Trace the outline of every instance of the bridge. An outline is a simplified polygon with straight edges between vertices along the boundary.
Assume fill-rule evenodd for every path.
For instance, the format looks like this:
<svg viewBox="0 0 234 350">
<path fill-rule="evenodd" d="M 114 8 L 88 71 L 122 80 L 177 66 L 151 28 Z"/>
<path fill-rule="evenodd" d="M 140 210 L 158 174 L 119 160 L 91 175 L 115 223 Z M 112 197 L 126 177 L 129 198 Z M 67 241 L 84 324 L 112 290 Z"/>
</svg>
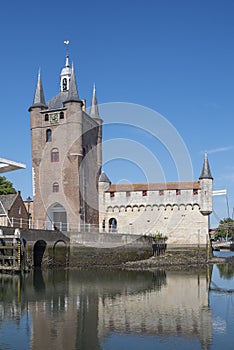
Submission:
<svg viewBox="0 0 234 350">
<path fill-rule="evenodd" d="M 27 260 L 29 264 L 35 267 L 41 267 L 42 263 L 45 262 L 49 265 L 50 264 L 55 264 L 56 261 L 58 266 L 59 265 L 58 261 L 59 259 L 61 264 L 66 265 L 68 259 L 68 255 L 70 243 L 70 239 L 66 235 L 59 231 L 55 230 L 42 230 L 28 229 L 0 226 L 1 234 L 3 238 L 6 236 L 11 237 L 17 236 L 21 244 L 21 252 L 25 251 L 27 256 Z"/>
</svg>

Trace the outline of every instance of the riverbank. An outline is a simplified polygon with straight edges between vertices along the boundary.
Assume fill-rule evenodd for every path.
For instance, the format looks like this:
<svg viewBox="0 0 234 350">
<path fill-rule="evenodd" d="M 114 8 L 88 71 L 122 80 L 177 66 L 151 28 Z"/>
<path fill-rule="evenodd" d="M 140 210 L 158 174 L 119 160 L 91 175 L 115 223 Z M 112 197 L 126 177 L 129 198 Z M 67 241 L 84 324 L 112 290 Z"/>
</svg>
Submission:
<svg viewBox="0 0 234 350">
<path fill-rule="evenodd" d="M 164 268 L 171 269 L 175 269 L 188 268 L 199 266 L 204 266 L 210 264 L 215 264 L 234 263 L 233 258 L 229 258 L 217 257 L 208 254 L 206 250 L 195 251 L 191 250 L 168 250 L 164 255 L 156 256 L 152 256 L 147 259 L 136 261 L 129 261 L 121 265 L 123 268 L 134 269 Z"/>
</svg>

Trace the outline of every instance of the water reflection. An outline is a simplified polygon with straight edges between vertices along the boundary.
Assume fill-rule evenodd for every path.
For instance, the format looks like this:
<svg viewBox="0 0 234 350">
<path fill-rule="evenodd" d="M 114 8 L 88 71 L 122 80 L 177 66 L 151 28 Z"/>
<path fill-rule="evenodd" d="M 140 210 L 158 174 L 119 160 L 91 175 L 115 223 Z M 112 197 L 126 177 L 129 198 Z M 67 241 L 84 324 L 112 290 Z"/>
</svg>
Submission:
<svg viewBox="0 0 234 350">
<path fill-rule="evenodd" d="M 148 349 L 155 348 L 157 344 L 163 349 L 175 348 L 186 349 L 189 343 L 189 349 L 209 349 L 212 337 L 212 314 L 209 304 L 209 280 L 210 272 L 205 269 L 197 271 L 183 271 L 175 272 L 162 270 L 148 271 L 88 270 L 76 271 L 36 271 L 23 277 L 17 276 L 1 275 L 0 310 L 0 349 L 19 349 L 19 337 L 24 339 L 24 349 L 76 349 L 85 350 L 125 348 Z M 8 329 L 14 330 L 15 337 L 9 337 Z"/>
</svg>

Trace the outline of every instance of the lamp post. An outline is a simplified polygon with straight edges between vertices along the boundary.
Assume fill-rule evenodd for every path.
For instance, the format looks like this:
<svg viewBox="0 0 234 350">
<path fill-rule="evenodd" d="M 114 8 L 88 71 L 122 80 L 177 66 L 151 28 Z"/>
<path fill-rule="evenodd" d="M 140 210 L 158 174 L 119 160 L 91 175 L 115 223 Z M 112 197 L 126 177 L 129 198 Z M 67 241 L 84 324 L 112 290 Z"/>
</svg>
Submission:
<svg viewBox="0 0 234 350">
<path fill-rule="evenodd" d="M 28 219 L 28 228 L 30 228 L 30 222 L 31 216 L 30 209 L 30 205 L 33 201 L 31 197 L 29 196 L 28 196 L 25 201 L 27 204 Z"/>
</svg>

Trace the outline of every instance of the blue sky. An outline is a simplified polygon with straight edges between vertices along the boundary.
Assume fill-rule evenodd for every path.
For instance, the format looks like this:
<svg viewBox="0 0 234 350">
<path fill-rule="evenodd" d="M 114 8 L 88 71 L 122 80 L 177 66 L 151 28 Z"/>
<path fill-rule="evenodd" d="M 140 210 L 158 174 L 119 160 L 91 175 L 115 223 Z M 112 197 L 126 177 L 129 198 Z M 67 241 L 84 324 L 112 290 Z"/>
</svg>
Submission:
<svg viewBox="0 0 234 350">
<path fill-rule="evenodd" d="M 167 119 L 176 129 L 185 143 L 192 161 L 195 180 L 200 176 L 204 151 L 208 151 L 215 189 L 227 189 L 231 215 L 234 202 L 234 140 L 233 136 L 234 94 L 234 2 L 230 0 L 124 0 L 115 1 L 73 0 L 67 1 L 42 0 L 36 3 L 28 0 L 17 1 L 13 0 L 1 4 L 0 20 L 1 54 L 0 58 L 1 74 L 0 92 L 1 96 L 1 157 L 26 163 L 28 169 L 6 174 L 17 189 L 21 189 L 23 197 L 32 196 L 31 173 L 31 151 L 28 108 L 32 103 L 37 76 L 37 72 L 40 66 L 45 94 L 47 100 L 59 92 L 59 76 L 65 57 L 64 39 L 70 40 L 70 58 L 74 62 L 80 97 L 90 102 L 93 82 L 96 82 L 99 103 L 121 102 L 138 104 L 157 111 Z M 136 182 L 140 180 L 133 168 L 107 165 L 108 174 L 113 182 L 126 178 Z M 212 222 L 227 216 L 226 198 L 216 197 L 213 205 L 218 218 L 212 215 Z M 172 180 L 170 170 L 168 175 L 163 148 L 149 143 L 146 147 L 155 147 L 151 152 L 159 152 L 158 157 L 168 180 Z M 113 130 L 106 130 L 105 138 L 111 138 Z"/>
</svg>

